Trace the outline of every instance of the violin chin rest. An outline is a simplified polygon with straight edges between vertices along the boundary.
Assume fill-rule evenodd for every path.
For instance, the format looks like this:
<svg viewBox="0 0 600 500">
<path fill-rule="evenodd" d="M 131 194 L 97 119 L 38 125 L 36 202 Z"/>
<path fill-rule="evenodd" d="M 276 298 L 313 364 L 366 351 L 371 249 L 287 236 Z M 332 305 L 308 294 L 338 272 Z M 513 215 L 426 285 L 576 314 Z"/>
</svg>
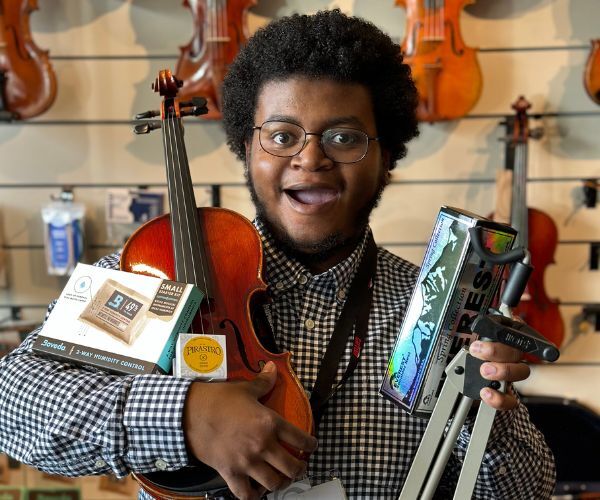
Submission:
<svg viewBox="0 0 600 500">
<path fill-rule="evenodd" d="M 202 496 L 215 490 L 228 487 L 225 482 L 215 470 L 199 462 L 198 465 L 188 466 L 175 471 L 159 471 L 141 475 L 148 481 L 158 488 L 165 489 L 183 496 Z"/>
</svg>

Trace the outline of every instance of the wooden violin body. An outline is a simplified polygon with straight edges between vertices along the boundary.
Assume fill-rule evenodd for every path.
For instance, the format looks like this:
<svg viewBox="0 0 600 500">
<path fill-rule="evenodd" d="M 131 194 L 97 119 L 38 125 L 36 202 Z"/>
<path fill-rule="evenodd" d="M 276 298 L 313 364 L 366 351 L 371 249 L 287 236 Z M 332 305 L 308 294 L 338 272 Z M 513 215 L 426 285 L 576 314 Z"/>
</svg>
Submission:
<svg viewBox="0 0 600 500">
<path fill-rule="evenodd" d="M 530 251 L 533 269 L 525 291 L 519 303 L 512 311 L 559 348 L 564 338 L 564 323 L 559 310 L 558 302 L 548 297 L 544 284 L 544 277 L 547 267 L 555 262 L 554 255 L 558 241 L 558 230 L 552 218 L 543 211 L 527 206 L 526 194 L 527 174 L 528 140 L 532 136 L 541 137 L 541 130 L 531 133 L 526 111 L 531 105 L 521 96 L 513 106 L 517 115 L 507 120 L 507 150 L 506 154 L 507 164 L 503 176 L 511 183 L 510 190 L 499 191 L 496 211 L 491 217 L 499 222 L 510 223 L 518 232 L 516 246 L 523 246 Z M 526 356 L 529 362 L 540 362 L 537 358 Z M 508 213 L 505 207 L 510 207 Z"/>
<path fill-rule="evenodd" d="M 466 46 L 461 35 L 459 25 L 459 17 L 463 6 L 475 0 L 396 0 L 396 5 L 405 7 L 407 15 L 407 26 L 406 35 L 402 43 L 402 50 L 405 62 L 411 66 L 412 74 L 419 93 L 418 117 L 420 121 L 431 122 L 456 119 L 465 115 L 474 107 L 480 96 L 482 88 L 482 76 L 475 49 Z"/>
<path fill-rule="evenodd" d="M 558 233 L 556 225 L 552 218 L 544 212 L 533 208 L 527 208 L 527 222 L 529 233 L 528 247 L 531 254 L 531 263 L 534 269 L 529 279 L 526 292 L 513 312 L 558 347 L 562 344 L 564 337 L 564 324 L 557 301 L 548 297 L 544 285 L 544 276 L 548 266 L 555 263 L 554 255 L 558 241 Z M 527 358 L 531 361 L 540 362 L 535 358 Z"/>
<path fill-rule="evenodd" d="M 249 380 L 254 378 L 268 361 L 276 363 L 278 376 L 274 389 L 260 401 L 306 433 L 313 433 L 312 411 L 306 394 L 290 365 L 290 353 L 273 353 L 266 348 L 274 343 L 265 319 L 263 306 L 266 300 L 266 286 L 262 278 L 263 256 L 260 237 L 254 226 L 243 216 L 224 208 L 197 208 L 183 138 L 182 116 L 206 112 L 205 99 L 196 99 L 181 104 L 175 97 L 182 82 L 173 76 L 169 70 L 162 70 L 154 88 L 165 97 L 162 106 L 162 126 L 171 214 L 155 218 L 138 229 L 125 244 L 121 257 L 121 270 L 197 285 L 204 295 L 200 310 L 192 324 L 192 332 L 226 336 L 227 380 Z M 227 487 L 216 471 L 201 463 L 175 471 L 133 475 L 143 488 L 157 499 L 204 498 L 205 492 Z M 302 460 L 309 458 L 302 452 L 288 450 Z M 152 129 L 142 125 L 137 133 L 145 133 Z M 151 112 L 144 117 L 155 115 Z"/>
<path fill-rule="evenodd" d="M 200 95 L 207 99 L 209 112 L 202 118 L 221 119 L 221 86 L 228 67 L 248 38 L 247 21 L 248 8 L 256 4 L 257 0 L 184 0 L 184 5 L 190 9 L 193 17 L 194 27 L 193 37 L 188 44 L 180 48 L 181 53 L 174 73 L 184 82 L 179 94 L 181 100 Z"/>
<path fill-rule="evenodd" d="M 29 17 L 32 11 L 37 10 L 37 0 L 0 0 L 0 112 L 8 119 L 26 119 L 39 115 L 48 109 L 54 101 L 56 94 L 56 78 L 48 57 L 48 52 L 38 48 L 33 41 L 30 30 Z"/>
<path fill-rule="evenodd" d="M 591 99 L 600 105 L 600 39 L 596 39 L 592 40 L 592 47 L 586 63 L 584 82 L 586 90 Z"/>
<path fill-rule="evenodd" d="M 261 402 L 285 417 L 289 421 L 306 432 L 312 432 L 312 416 L 308 400 L 297 396 L 305 393 L 290 365 L 290 353 L 274 354 L 265 349 L 258 337 L 266 338 L 268 333 L 254 332 L 252 311 L 264 303 L 266 286 L 261 278 L 262 266 L 261 243 L 257 232 L 249 221 L 235 212 L 221 208 L 198 208 L 198 214 L 203 232 L 207 260 L 205 268 L 218 270 L 212 291 L 213 299 L 195 319 L 194 331 L 207 331 L 226 336 L 228 380 L 249 380 L 255 377 L 267 361 L 275 362 L 278 369 L 278 377 L 275 387 Z M 124 247 L 121 259 L 121 270 L 176 280 L 175 259 L 172 244 L 171 223 L 169 214 L 150 221 L 133 234 Z M 157 473 L 162 479 L 162 487 L 153 482 L 154 474 L 135 477 L 145 489 L 158 497 L 173 498 L 174 490 L 190 482 L 189 474 L 194 474 L 193 468 L 172 473 Z M 216 477 L 216 472 L 212 471 L 207 474 Z M 163 487 L 170 484 L 169 490 Z"/>
</svg>

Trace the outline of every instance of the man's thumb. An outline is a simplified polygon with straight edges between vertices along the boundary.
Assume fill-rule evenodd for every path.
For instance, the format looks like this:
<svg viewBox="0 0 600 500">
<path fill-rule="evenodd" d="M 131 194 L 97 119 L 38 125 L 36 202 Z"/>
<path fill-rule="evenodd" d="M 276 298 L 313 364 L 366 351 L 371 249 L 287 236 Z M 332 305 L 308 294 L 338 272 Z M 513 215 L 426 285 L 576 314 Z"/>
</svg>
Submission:
<svg viewBox="0 0 600 500">
<path fill-rule="evenodd" d="M 263 397 L 271 391 L 275 384 L 277 377 L 277 368 L 274 362 L 270 361 L 264 365 L 261 371 L 251 383 L 252 390 L 257 399 Z"/>
</svg>

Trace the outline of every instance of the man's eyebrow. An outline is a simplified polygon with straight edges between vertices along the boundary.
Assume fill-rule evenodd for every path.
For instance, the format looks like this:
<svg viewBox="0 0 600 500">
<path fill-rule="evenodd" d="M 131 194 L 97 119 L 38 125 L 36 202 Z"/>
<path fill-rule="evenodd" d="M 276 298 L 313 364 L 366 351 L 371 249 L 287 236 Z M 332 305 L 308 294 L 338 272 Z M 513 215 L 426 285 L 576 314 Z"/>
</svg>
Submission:
<svg viewBox="0 0 600 500">
<path fill-rule="evenodd" d="M 326 121 L 324 128 L 328 128 L 342 125 L 353 126 L 362 129 L 366 128 L 365 127 L 364 123 L 357 117 L 353 115 L 346 116 L 336 117 Z"/>
<path fill-rule="evenodd" d="M 349 115 L 347 116 L 343 116 L 333 117 L 327 120 L 323 123 L 322 130 L 329 128 L 343 125 L 364 129 L 365 127 L 364 123 L 357 117 L 353 115 Z M 281 114 L 275 114 L 273 115 L 269 115 L 265 121 L 282 121 L 295 124 L 305 128 L 299 119 L 293 116 Z"/>
<path fill-rule="evenodd" d="M 265 119 L 265 123 L 267 121 L 281 121 L 290 123 L 295 124 L 299 126 L 302 126 L 299 120 L 293 116 L 280 114 L 273 114 L 275 115 L 270 115 Z"/>
</svg>

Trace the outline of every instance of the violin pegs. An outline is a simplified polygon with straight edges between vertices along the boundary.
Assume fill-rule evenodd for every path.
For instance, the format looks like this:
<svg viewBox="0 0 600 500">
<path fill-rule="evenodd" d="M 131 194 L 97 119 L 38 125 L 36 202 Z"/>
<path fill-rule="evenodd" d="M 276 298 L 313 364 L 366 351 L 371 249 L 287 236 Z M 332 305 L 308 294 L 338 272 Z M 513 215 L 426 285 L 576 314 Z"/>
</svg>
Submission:
<svg viewBox="0 0 600 500">
<path fill-rule="evenodd" d="M 207 104 L 207 99 L 203 97 L 194 97 L 193 96 L 192 101 L 193 106 L 198 107 L 205 107 Z"/>
<path fill-rule="evenodd" d="M 160 115 L 160 111 L 156 110 L 151 110 L 142 113 L 136 114 L 134 118 L 136 120 L 138 120 L 150 118 Z"/>
<path fill-rule="evenodd" d="M 199 116 L 208 113 L 208 109 L 205 105 L 204 107 L 194 107 L 190 110 L 181 111 L 181 116 Z"/>
<path fill-rule="evenodd" d="M 159 122 L 146 122 L 134 126 L 134 133 L 138 135 L 150 133 L 152 131 L 156 129 L 161 128 L 161 123 Z"/>
<path fill-rule="evenodd" d="M 530 138 L 537 140 L 542 138 L 544 134 L 544 131 L 542 127 L 535 127 L 537 128 L 530 129 L 530 130 L 529 134 Z"/>
<path fill-rule="evenodd" d="M 183 116 L 191 116 L 189 115 L 197 116 L 202 115 L 208 113 L 207 103 L 207 99 L 203 97 L 193 97 L 190 101 L 180 102 L 180 109 L 184 107 L 187 108 L 192 108 L 191 110 L 183 112 L 182 113 Z"/>
</svg>

